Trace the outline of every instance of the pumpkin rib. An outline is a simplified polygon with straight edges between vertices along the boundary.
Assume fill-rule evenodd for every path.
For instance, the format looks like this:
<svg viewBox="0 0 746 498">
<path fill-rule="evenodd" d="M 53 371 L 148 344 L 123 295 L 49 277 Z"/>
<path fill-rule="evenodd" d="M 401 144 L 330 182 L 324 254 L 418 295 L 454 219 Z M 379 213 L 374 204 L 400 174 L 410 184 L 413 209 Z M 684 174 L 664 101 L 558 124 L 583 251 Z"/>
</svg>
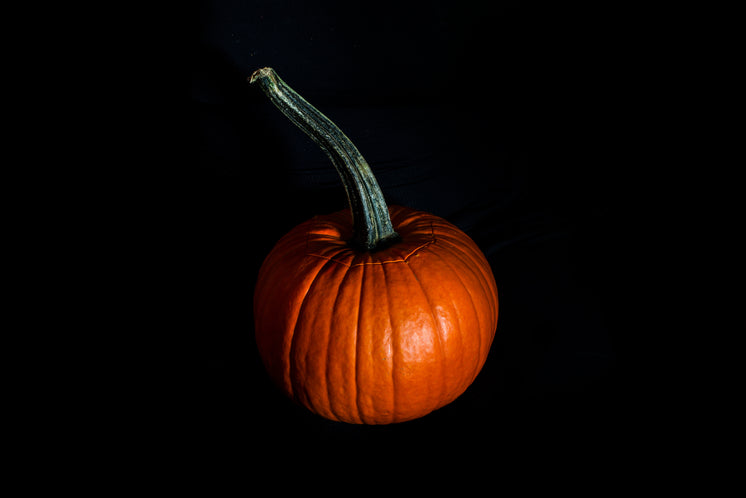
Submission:
<svg viewBox="0 0 746 498">
<path fill-rule="evenodd" d="M 299 233 L 297 237 L 289 236 L 300 229 L 303 226 L 299 226 L 284 237 L 274 247 L 263 263 L 257 278 L 257 282 L 269 282 L 272 275 L 281 274 L 284 267 L 291 261 L 301 265 L 304 260 L 303 254 L 299 254 L 297 247 L 302 244 L 303 239 Z M 258 309 L 263 309 L 267 304 L 267 292 L 256 293 L 255 303 Z"/>
<path fill-rule="evenodd" d="M 287 348 L 287 354 L 281 358 L 282 370 L 280 378 L 275 380 L 288 389 L 289 396 L 294 397 L 295 389 L 292 379 L 291 365 L 292 353 L 294 347 L 295 333 L 309 293 L 315 282 L 318 275 L 328 263 L 324 263 L 319 265 L 314 276 L 309 281 L 309 285 L 302 294 L 301 301 L 294 319 L 292 327 L 288 326 L 283 327 L 279 333 L 286 335 L 289 331 L 290 337 L 286 340 L 290 343 Z M 262 304 L 258 310 L 264 309 Z M 285 343 L 286 339 L 282 339 L 282 343 Z M 291 319 L 286 324 L 288 325 L 291 323 Z M 260 279 L 260 282 L 264 282 L 264 279 Z"/>
<path fill-rule="evenodd" d="M 355 405 L 357 412 L 357 417 L 360 423 L 365 423 L 362 416 L 362 411 L 360 407 L 360 393 L 361 391 L 359 383 L 360 356 L 361 358 L 360 349 L 361 345 L 360 337 L 362 313 L 361 313 L 360 304 L 357 307 L 357 313 L 355 338 L 354 359 L 355 368 L 354 373 L 355 399 Z M 358 303 L 363 303 L 363 295 L 365 279 L 365 266 L 363 265 L 361 269 L 360 282 L 360 290 L 358 298 Z"/>
<path fill-rule="evenodd" d="M 330 371 L 329 366 L 331 363 L 330 359 L 332 335 L 335 322 L 332 315 L 341 307 L 337 304 L 342 293 L 342 289 L 347 279 L 351 272 L 349 266 L 343 270 L 343 273 L 336 288 L 331 311 L 332 317 L 330 317 L 326 340 L 324 372 L 325 385 L 323 390 L 327 396 L 326 404 L 329 411 L 335 419 L 339 420 L 340 418 L 334 406 L 334 394 L 330 389 L 334 383 L 330 378 Z"/>
<path fill-rule="evenodd" d="M 289 385 L 290 389 L 290 395 L 295 398 L 300 395 L 298 386 L 294 385 L 296 384 L 295 378 L 298 376 L 293 374 L 294 370 L 297 372 L 297 368 L 294 359 L 297 346 L 298 328 L 307 303 L 308 296 L 312 295 L 311 290 L 318 285 L 319 280 L 318 277 L 330 262 L 326 262 L 320 266 L 309 287 L 306 291 L 302 299 L 298 314 L 292 329 L 290 341 L 290 346 L 286 360 L 288 367 L 288 376 L 290 381 Z"/>
<path fill-rule="evenodd" d="M 385 302 L 385 306 L 382 302 L 381 307 L 387 311 L 381 315 L 385 318 L 388 327 L 383 329 L 389 331 L 388 342 L 387 366 L 391 369 L 391 395 L 390 399 L 384 399 L 376 398 L 372 404 L 375 408 L 375 413 L 380 413 L 381 410 L 386 410 L 390 408 L 390 414 L 388 420 L 384 423 L 390 423 L 395 421 L 395 417 L 396 405 L 395 400 L 394 365 L 395 349 L 396 345 L 394 341 L 394 326 L 391 319 L 390 308 L 390 302 L 384 264 L 379 267 L 384 284 L 380 296 Z M 381 406 L 383 400 L 386 404 L 382 409 Z M 377 423 L 382 423 L 378 420 Z M 371 268 L 376 270 L 377 268 Z"/>
<path fill-rule="evenodd" d="M 477 306 L 467 284 L 462 279 L 458 271 L 455 270 L 448 260 L 448 259 L 442 256 L 435 251 L 431 254 L 435 254 L 442 262 L 456 277 L 461 285 L 465 290 L 472 308 L 479 330 L 477 336 L 477 355 L 478 359 L 475 365 L 475 370 L 472 376 L 472 381 L 480 371 L 479 365 L 482 354 L 483 345 L 482 342 L 482 332 L 483 326 Z"/>
<path fill-rule="evenodd" d="M 398 370 L 396 358 L 397 357 L 396 350 L 397 340 L 396 327 L 391 318 L 392 314 L 391 309 L 391 300 L 389 297 L 389 289 L 386 269 L 386 265 L 380 265 L 384 279 L 383 294 L 386 299 L 387 313 L 391 327 L 391 375 L 392 409 L 391 422 L 396 422 L 398 417 L 397 416 L 397 377 L 396 373 Z"/>
<path fill-rule="evenodd" d="M 490 310 L 488 318 L 489 325 L 485 327 L 480 324 L 480 344 L 479 361 L 472 380 L 476 378 L 486 360 L 486 353 L 483 358 L 482 350 L 488 352 L 494 339 L 494 335 L 497 324 L 497 293 L 492 294 L 492 286 L 487 282 L 487 289 L 484 288 L 486 278 L 483 271 L 475 271 L 474 265 L 481 268 L 480 264 L 471 264 L 456 255 L 460 252 L 468 257 L 468 253 L 462 251 L 458 251 L 459 247 L 452 243 L 440 246 L 447 250 L 446 245 L 452 245 L 453 249 L 449 251 L 466 266 L 479 282 Z M 480 318 L 478 323 L 483 324 Z"/>
<path fill-rule="evenodd" d="M 481 327 L 475 303 L 468 288 L 458 273 L 444 256 L 435 251 L 430 251 L 429 254 L 439 259 L 443 268 L 447 268 L 450 273 L 454 276 L 468 298 L 471 306 L 471 311 L 476 320 L 479 327 Z M 463 325 L 465 311 L 462 310 L 462 306 L 456 304 L 453 298 L 453 294 L 450 294 L 451 299 L 450 301 L 451 307 L 456 318 L 455 325 L 459 343 L 458 346 L 459 351 L 463 351 L 465 347 L 465 336 L 469 336 L 468 328 Z M 477 351 L 480 352 L 481 344 L 481 333 L 477 335 Z M 464 363 L 462 359 L 459 366 L 463 368 Z"/>
<path fill-rule="evenodd" d="M 477 252 L 478 250 L 475 245 L 472 247 L 473 242 L 471 239 L 465 240 L 461 240 L 446 232 L 439 234 L 439 239 L 444 240 L 460 252 L 466 255 L 471 259 L 475 266 L 479 268 L 482 281 L 487 284 L 487 289 L 497 297 L 497 291 L 493 276 L 485 271 L 485 265 L 489 269 L 489 263 L 481 252 Z M 491 299 L 490 306 L 493 322 L 496 322 L 498 310 Z M 468 237 L 467 235 L 464 239 Z"/>
<path fill-rule="evenodd" d="M 483 257 L 479 258 L 477 254 L 463 250 L 463 241 L 459 244 L 454 243 L 446 233 L 445 236 L 438 239 L 443 241 L 452 248 L 452 251 L 467 257 L 470 261 L 465 261 L 461 258 L 472 273 L 475 273 L 485 295 L 496 295 L 490 282 L 482 268 L 485 265 L 490 265 Z M 488 303 L 490 310 L 491 321 L 495 321 L 496 310 L 493 299 L 488 299 Z M 477 272 L 473 271 L 476 267 L 480 270 Z"/>
<path fill-rule="evenodd" d="M 440 366 L 441 374 L 440 391 L 438 397 L 439 403 L 444 397 L 444 391 L 447 391 L 447 378 L 445 350 L 443 338 L 443 332 L 439 321 L 434 314 L 432 301 L 425 288 L 411 265 L 407 264 L 407 266 L 411 272 L 420 288 L 427 304 L 434 325 L 433 330 L 433 335 L 437 338 L 437 342 L 440 355 Z"/>
<path fill-rule="evenodd" d="M 449 247 L 451 252 L 467 266 L 476 279 L 487 302 L 489 310 L 488 318 L 492 316 L 493 310 L 493 294 L 492 289 L 483 269 L 483 265 L 488 264 L 484 260 L 476 255 L 464 250 L 457 244 L 453 242 L 447 241 L 444 247 Z"/>
</svg>

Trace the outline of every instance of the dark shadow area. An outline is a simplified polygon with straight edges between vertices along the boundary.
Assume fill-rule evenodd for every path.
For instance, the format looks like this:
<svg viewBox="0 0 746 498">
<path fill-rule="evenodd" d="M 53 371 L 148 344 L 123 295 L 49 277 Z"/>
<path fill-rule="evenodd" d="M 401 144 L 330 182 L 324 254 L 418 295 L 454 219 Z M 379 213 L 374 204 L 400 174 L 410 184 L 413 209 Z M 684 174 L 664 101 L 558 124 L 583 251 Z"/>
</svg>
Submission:
<svg viewBox="0 0 746 498">
<path fill-rule="evenodd" d="M 352 4 L 340 2 L 202 1 L 195 13 L 189 115 L 193 138 L 188 145 L 189 166 L 175 178 L 181 203 L 173 211 L 185 248 L 176 257 L 184 267 L 185 300 L 180 308 L 183 338 L 188 345 L 187 372 L 173 381 L 187 386 L 197 440 L 226 452 L 259 445 L 266 449 L 354 443 L 401 447 L 440 439 L 461 445 L 476 439 L 515 444 L 526 438 L 575 438 L 613 447 L 629 433 L 640 405 L 630 404 L 631 375 L 623 363 L 629 319 L 624 282 L 629 264 L 623 252 L 631 235 L 624 219 L 626 185 L 624 166 L 632 154 L 623 145 L 637 139 L 625 116 L 621 90 L 629 77 L 618 35 L 624 20 L 604 11 L 580 13 L 558 7 L 548 10 L 488 5 L 467 11 L 449 2 Z M 368 160 L 389 202 L 429 211 L 456 224 L 476 241 L 490 262 L 499 288 L 501 309 L 496 338 L 484 369 L 472 386 L 455 402 L 422 419 L 388 427 L 357 427 L 326 421 L 290 403 L 270 384 L 253 343 L 252 290 L 261 263 L 276 241 L 292 227 L 314 215 L 345 209 L 345 194 L 327 157 L 245 80 L 261 66 L 273 66 L 281 77 L 340 126 Z"/>
</svg>

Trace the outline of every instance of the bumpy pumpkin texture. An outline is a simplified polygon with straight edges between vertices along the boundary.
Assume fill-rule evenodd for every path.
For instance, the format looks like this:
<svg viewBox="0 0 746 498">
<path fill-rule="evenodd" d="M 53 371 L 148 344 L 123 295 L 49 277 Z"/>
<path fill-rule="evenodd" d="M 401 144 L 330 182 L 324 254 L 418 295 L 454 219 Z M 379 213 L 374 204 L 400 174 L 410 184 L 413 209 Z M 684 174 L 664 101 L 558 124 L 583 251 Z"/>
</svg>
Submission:
<svg viewBox="0 0 746 498">
<path fill-rule="evenodd" d="M 257 347 L 270 375 L 286 394 L 313 412 L 330 419 L 352 423 L 385 424 L 418 418 L 453 401 L 472 383 L 485 362 L 495 333 L 498 315 L 498 299 L 495 281 L 487 260 L 472 240 L 457 227 L 434 215 L 397 206 L 389 206 L 390 221 L 402 240 L 376 252 L 356 250 L 349 243 L 353 228 L 350 210 L 315 217 L 291 230 L 274 247 L 260 269 L 254 302 Z"/>
<path fill-rule="evenodd" d="M 293 229 L 275 245 L 260 269 L 254 297 L 255 331 L 258 350 L 271 377 L 289 396 L 313 412 L 330 419 L 352 423 L 383 424 L 418 418 L 454 400 L 472 383 L 485 362 L 496 328 L 498 312 L 497 290 L 489 264 L 473 241 L 455 226 L 434 215 L 402 207 L 388 206 L 369 165 L 354 145 L 336 125 L 280 79 L 271 67 L 256 70 L 248 81 L 258 84 L 273 104 L 327 153 L 347 193 L 350 209 L 311 219 Z"/>
</svg>

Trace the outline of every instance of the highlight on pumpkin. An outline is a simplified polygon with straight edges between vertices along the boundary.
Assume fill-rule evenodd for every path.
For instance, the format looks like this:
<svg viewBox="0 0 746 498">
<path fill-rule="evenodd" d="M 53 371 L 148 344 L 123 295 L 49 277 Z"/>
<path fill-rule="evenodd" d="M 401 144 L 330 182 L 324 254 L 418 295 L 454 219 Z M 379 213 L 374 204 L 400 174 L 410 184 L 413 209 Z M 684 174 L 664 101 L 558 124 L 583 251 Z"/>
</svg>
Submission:
<svg viewBox="0 0 746 498">
<path fill-rule="evenodd" d="M 416 419 L 450 403 L 469 387 L 485 363 L 496 331 L 498 312 L 498 291 L 489 263 L 475 243 L 454 225 L 432 214 L 399 206 L 387 205 L 372 170 L 354 145 L 335 124 L 283 82 L 270 67 L 256 70 L 248 80 L 259 85 L 275 106 L 326 151 L 348 194 L 349 209 L 311 217 L 278 240 L 260 268 L 254 295 L 255 337 L 260 355 L 272 380 L 292 399 L 314 413 L 332 420 L 360 424 L 384 424 Z"/>
</svg>

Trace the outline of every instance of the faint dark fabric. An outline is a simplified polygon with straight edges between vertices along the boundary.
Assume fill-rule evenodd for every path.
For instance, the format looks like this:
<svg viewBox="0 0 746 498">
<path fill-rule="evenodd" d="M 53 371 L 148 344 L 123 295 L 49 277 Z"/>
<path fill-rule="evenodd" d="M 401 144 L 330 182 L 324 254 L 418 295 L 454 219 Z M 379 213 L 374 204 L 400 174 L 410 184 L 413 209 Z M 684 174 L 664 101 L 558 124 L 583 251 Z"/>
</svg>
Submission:
<svg viewBox="0 0 746 498">
<path fill-rule="evenodd" d="M 196 402 L 214 427 L 216 440 L 237 430 L 240 437 L 251 437 L 251 427 L 286 427 L 280 438 L 375 438 L 375 434 L 324 421 L 284 401 L 265 376 L 254 345 L 251 304 L 257 270 L 276 240 L 296 224 L 312 216 L 345 208 L 344 192 L 332 166 L 315 144 L 285 119 L 246 78 L 258 67 L 272 66 L 284 80 L 341 127 L 372 166 L 388 202 L 432 212 L 456 224 L 476 241 L 490 261 L 499 290 L 500 314 L 496 338 L 484 370 L 462 398 L 430 416 L 384 433 L 398 435 L 411 430 L 425 438 L 429 430 L 499 431 L 507 425 L 548 427 L 568 421 L 606 433 L 622 400 L 618 343 L 629 321 L 616 283 L 625 271 L 619 260 L 618 241 L 627 238 L 616 208 L 623 195 L 626 156 L 618 137 L 633 141 L 636 135 L 612 116 L 626 105 L 618 90 L 628 76 L 619 70 L 623 62 L 619 20 L 600 12 L 591 22 L 578 12 L 519 8 L 510 4 L 466 9 L 457 2 L 251 2 L 204 0 L 195 12 L 191 54 L 191 164 L 178 185 L 188 203 L 189 279 L 189 334 L 196 346 L 189 360 L 195 373 Z"/>
</svg>

